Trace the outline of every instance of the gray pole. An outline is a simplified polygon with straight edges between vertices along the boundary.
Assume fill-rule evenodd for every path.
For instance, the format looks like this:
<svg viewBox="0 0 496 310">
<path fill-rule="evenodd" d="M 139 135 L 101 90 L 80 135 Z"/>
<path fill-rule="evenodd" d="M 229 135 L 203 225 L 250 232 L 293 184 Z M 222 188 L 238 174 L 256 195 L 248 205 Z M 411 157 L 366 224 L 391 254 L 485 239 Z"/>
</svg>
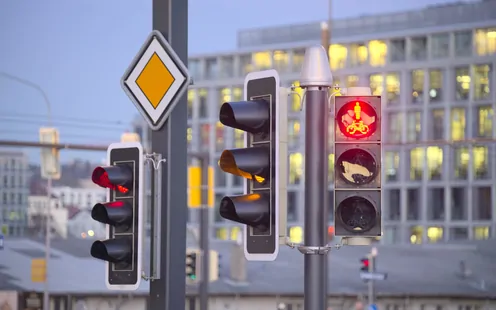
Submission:
<svg viewBox="0 0 496 310">
<path fill-rule="evenodd" d="M 375 296 L 375 281 L 372 279 L 368 281 L 368 304 L 370 305 L 375 304 L 376 297 Z M 374 273 L 376 273 L 377 267 L 377 249 L 373 248 L 370 255 L 369 262 L 369 272 Z"/>
<path fill-rule="evenodd" d="M 301 74 L 300 83 L 301 87 L 306 89 L 304 107 L 306 112 L 305 125 L 305 219 L 304 241 L 305 247 L 312 248 L 326 247 L 327 241 L 328 204 L 327 206 L 328 186 L 328 124 L 329 110 L 328 105 L 329 87 L 332 87 L 332 75 L 329 68 L 327 53 L 321 45 L 307 48 Z M 308 251 L 305 255 L 304 264 L 304 310 L 322 310 L 327 308 L 327 257 L 325 253 Z"/>
<path fill-rule="evenodd" d="M 200 243 L 202 254 L 200 286 L 200 310 L 208 310 L 208 297 L 209 275 L 209 220 L 208 191 L 209 193 L 208 184 L 209 163 L 208 156 L 206 156 L 201 158 L 201 193 L 200 226 Z"/>
<path fill-rule="evenodd" d="M 51 241 L 51 203 L 52 181 L 52 177 L 47 178 L 47 198 L 48 200 L 46 212 L 47 215 L 45 223 L 46 227 L 45 234 L 45 280 L 44 284 L 43 305 L 43 310 L 50 310 L 49 281 L 49 273 L 48 275 L 50 257 Z"/>
<path fill-rule="evenodd" d="M 160 222 L 162 234 L 162 241 L 160 257 L 161 265 L 160 279 L 150 282 L 150 310 L 168 310 L 185 309 L 185 273 L 187 202 L 187 141 L 186 137 L 187 125 L 187 107 L 186 96 L 182 96 L 162 129 L 152 132 L 152 152 L 160 153 L 166 161 L 162 175 L 161 204 L 162 209 Z M 153 29 L 161 32 L 170 44 L 183 63 L 187 65 L 188 45 L 188 0 L 152 0 L 153 18 Z"/>
</svg>

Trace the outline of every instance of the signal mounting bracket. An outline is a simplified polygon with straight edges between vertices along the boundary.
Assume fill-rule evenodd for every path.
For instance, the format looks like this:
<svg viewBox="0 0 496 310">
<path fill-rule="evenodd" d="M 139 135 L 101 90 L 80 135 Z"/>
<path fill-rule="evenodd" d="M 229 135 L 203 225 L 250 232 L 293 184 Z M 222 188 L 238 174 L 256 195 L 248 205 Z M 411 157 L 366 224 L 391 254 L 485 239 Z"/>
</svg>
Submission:
<svg viewBox="0 0 496 310">
<path fill-rule="evenodd" d="M 160 279 L 161 259 L 160 261 L 161 247 L 161 236 L 162 236 L 160 223 L 161 217 L 161 210 L 162 188 L 161 184 L 162 180 L 162 164 L 168 161 L 164 158 L 162 158 L 162 154 L 156 153 L 152 153 L 150 154 L 144 154 L 145 162 L 151 164 L 151 191 L 152 200 L 151 217 L 152 226 L 153 230 L 151 236 L 151 249 L 150 258 L 151 262 L 150 267 L 150 276 L 147 276 L 145 271 L 142 271 L 141 278 L 146 281 L 152 280 L 151 281 Z"/>
<path fill-rule="evenodd" d="M 294 84 L 293 83 L 290 87 L 290 91 L 288 95 L 289 96 L 293 95 L 298 96 L 299 99 L 301 104 L 300 111 L 304 110 L 303 109 L 304 103 L 306 96 L 306 91 L 304 92 L 302 97 L 296 90 L 298 88 L 302 88 Z M 331 98 L 340 93 L 345 93 L 347 89 L 339 87 L 339 84 L 335 84 L 332 88 L 333 90 L 334 91 L 330 94 L 328 99 L 329 111 L 332 111 Z"/>
<path fill-rule="evenodd" d="M 298 249 L 300 253 L 304 254 L 313 255 L 325 255 L 333 249 L 337 250 L 341 248 L 341 247 L 345 245 L 344 243 L 334 244 L 329 244 L 322 246 L 308 246 L 300 244 L 290 242 L 286 236 L 286 245 L 293 249 L 296 248 Z"/>
</svg>

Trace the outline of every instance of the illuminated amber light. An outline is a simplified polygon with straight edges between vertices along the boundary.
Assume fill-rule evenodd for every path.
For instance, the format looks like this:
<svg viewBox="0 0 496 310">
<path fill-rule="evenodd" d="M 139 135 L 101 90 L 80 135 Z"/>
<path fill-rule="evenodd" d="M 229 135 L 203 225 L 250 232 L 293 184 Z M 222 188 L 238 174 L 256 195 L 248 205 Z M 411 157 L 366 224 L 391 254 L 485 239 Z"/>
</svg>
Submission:
<svg viewBox="0 0 496 310">
<path fill-rule="evenodd" d="M 265 178 L 261 176 L 257 175 L 253 175 L 250 173 L 245 171 L 238 168 L 236 162 L 232 153 L 226 150 L 222 153 L 219 161 L 218 162 L 220 168 L 225 172 L 251 180 L 253 180 L 259 183 L 263 183 L 265 180 Z"/>
<path fill-rule="evenodd" d="M 370 104 L 359 100 L 357 101 L 351 101 L 345 104 L 337 113 L 336 117 L 339 128 L 345 136 L 353 138 L 363 138 L 371 136 L 376 130 L 377 124 L 376 125 L 377 114 Z"/>
</svg>

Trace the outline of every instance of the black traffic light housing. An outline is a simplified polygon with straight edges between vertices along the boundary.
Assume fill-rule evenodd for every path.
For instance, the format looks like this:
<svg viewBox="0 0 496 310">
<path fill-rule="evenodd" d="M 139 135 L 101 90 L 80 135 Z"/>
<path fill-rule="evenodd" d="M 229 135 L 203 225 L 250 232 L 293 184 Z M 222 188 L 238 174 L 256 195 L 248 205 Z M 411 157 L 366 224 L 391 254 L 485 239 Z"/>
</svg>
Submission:
<svg viewBox="0 0 496 310">
<path fill-rule="evenodd" d="M 107 236 L 106 240 L 95 241 L 91 246 L 90 255 L 106 262 L 105 273 L 106 284 L 109 289 L 120 290 L 136 290 L 140 284 L 142 268 L 143 226 L 143 167 L 144 163 L 143 150 L 141 144 L 134 142 L 120 143 L 111 144 L 107 151 L 108 165 L 95 168 L 92 174 L 92 180 L 95 184 L 107 189 L 107 202 L 96 203 L 91 212 L 92 218 L 97 221 L 106 225 Z"/>
<path fill-rule="evenodd" d="M 368 272 L 372 271 L 370 269 L 370 262 L 369 258 L 363 258 L 360 260 L 361 264 L 361 272 Z"/>
<path fill-rule="evenodd" d="M 236 196 L 226 196 L 221 200 L 219 211 L 223 218 L 245 225 L 244 242 L 245 257 L 249 260 L 271 261 L 276 259 L 279 249 L 279 209 L 285 210 L 287 195 L 286 183 L 287 175 L 287 104 L 280 100 L 287 100 L 286 96 L 280 96 L 280 83 L 277 71 L 271 70 L 249 73 L 245 80 L 244 102 L 225 102 L 221 107 L 219 115 L 220 122 L 226 126 L 245 131 L 245 147 L 241 148 L 223 151 L 218 164 L 222 170 L 235 176 L 244 178 L 244 194 Z"/>
<path fill-rule="evenodd" d="M 381 210 L 381 190 L 382 186 L 381 179 L 382 138 L 381 125 L 381 96 L 336 96 L 335 101 L 335 137 L 334 141 L 335 163 L 334 169 L 335 211 L 335 236 L 348 237 L 376 237 L 382 235 Z"/>
<path fill-rule="evenodd" d="M 198 278 L 197 264 L 198 254 L 195 250 L 186 254 L 186 274 L 187 280 L 192 281 L 196 281 Z"/>
</svg>

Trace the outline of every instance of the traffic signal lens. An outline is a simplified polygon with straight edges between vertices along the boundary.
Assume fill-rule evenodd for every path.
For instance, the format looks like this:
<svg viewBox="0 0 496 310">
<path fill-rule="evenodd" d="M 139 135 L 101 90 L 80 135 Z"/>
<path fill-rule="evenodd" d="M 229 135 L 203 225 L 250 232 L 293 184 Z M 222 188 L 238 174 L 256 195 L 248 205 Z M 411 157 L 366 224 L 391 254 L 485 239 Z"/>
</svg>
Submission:
<svg viewBox="0 0 496 310">
<path fill-rule="evenodd" d="M 270 109 L 268 102 L 264 100 L 254 100 L 252 101 L 230 102 L 226 102 L 222 104 L 219 115 L 219 119 L 222 124 L 226 126 L 242 130 L 254 134 L 265 133 L 268 128 Z"/>
<path fill-rule="evenodd" d="M 233 196 L 227 196 L 222 199 L 220 204 L 219 211 L 220 214 L 223 218 L 264 230 L 268 227 L 267 218 L 269 214 L 269 199 L 267 195 L 259 194 L 247 194 L 249 195 Z"/>
<path fill-rule="evenodd" d="M 342 134 L 350 138 L 354 138 L 358 139 L 362 138 L 366 138 L 372 135 L 377 129 L 377 114 L 374 108 L 369 104 L 363 101 L 357 100 L 353 100 L 343 105 L 336 114 L 336 121 Z"/>
<path fill-rule="evenodd" d="M 377 218 L 377 213 L 375 208 L 372 202 L 367 199 L 363 197 L 357 196 L 353 196 L 345 199 L 339 204 L 338 209 L 338 215 L 345 229 L 351 232 L 366 232 L 373 228 L 376 222 Z"/>
<path fill-rule="evenodd" d="M 363 268 L 364 267 L 369 267 L 369 260 L 367 259 L 362 259 Z"/>
<path fill-rule="evenodd" d="M 99 167 L 95 168 L 92 174 L 92 181 L 96 184 L 104 188 L 108 188 L 112 190 L 116 190 L 124 194 L 128 192 L 129 190 L 124 184 L 131 180 L 132 180 L 132 172 L 125 167 L 113 166 L 111 167 Z M 113 182 L 111 181 L 116 180 Z"/>
<path fill-rule="evenodd" d="M 254 147 L 256 148 L 244 149 L 223 150 L 219 162 L 220 168 L 225 172 L 251 180 L 253 180 L 259 183 L 264 183 L 266 179 L 267 169 L 269 165 L 269 149 L 265 147 Z"/>
<path fill-rule="evenodd" d="M 377 174 L 379 169 L 378 164 L 375 159 L 370 153 L 363 149 L 356 148 L 347 150 L 340 155 L 335 165 L 339 176 L 342 180 L 349 184 L 357 186 L 367 184 L 373 181 Z"/>
</svg>

